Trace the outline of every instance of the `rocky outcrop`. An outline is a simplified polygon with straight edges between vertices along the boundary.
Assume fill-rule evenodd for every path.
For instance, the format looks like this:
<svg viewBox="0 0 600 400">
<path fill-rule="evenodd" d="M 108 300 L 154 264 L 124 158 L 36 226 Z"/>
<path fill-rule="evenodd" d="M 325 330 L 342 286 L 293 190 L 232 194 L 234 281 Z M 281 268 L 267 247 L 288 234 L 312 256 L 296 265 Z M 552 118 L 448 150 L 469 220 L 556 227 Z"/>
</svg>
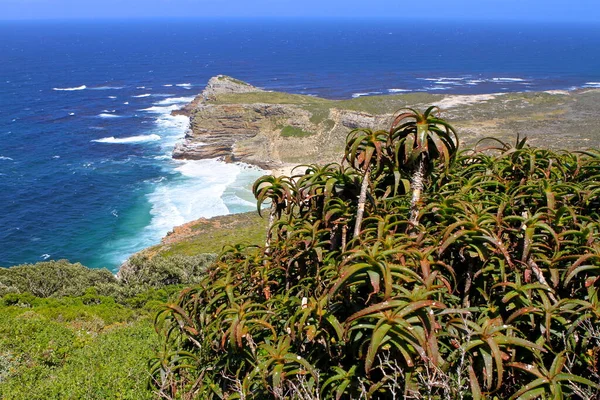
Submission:
<svg viewBox="0 0 600 400">
<path fill-rule="evenodd" d="M 364 112 L 336 109 L 333 101 L 283 93 L 268 92 L 230 77 L 220 75 L 210 79 L 206 88 L 191 104 L 176 112 L 190 116 L 190 128 L 184 140 L 177 144 L 173 152 L 173 157 L 177 159 L 193 159 L 220 158 L 228 162 L 241 161 L 269 169 L 279 167 L 283 164 L 311 161 L 339 161 L 339 147 L 350 130 L 359 127 L 377 128 L 386 117 L 372 115 Z M 252 97 L 244 96 L 254 93 Z"/>
<path fill-rule="evenodd" d="M 210 79 L 205 90 L 188 105 L 178 112 L 190 116 L 190 128 L 184 140 L 175 147 L 172 157 L 182 159 L 220 158 L 228 162 L 241 161 L 269 169 L 277 169 L 286 164 L 293 164 L 339 162 L 344 150 L 345 139 L 350 131 L 357 128 L 388 129 L 395 111 L 408 107 L 422 110 L 431 104 L 442 106 L 444 117 L 449 119 L 459 131 L 463 145 L 473 144 L 483 137 L 492 136 L 512 142 L 518 132 L 527 131 L 531 142 L 546 140 L 552 134 L 557 147 L 588 147 L 598 142 L 599 120 L 592 117 L 600 91 L 584 90 L 564 93 L 521 93 L 498 95 L 459 95 L 447 96 L 425 93 L 362 97 L 357 99 L 337 101 L 307 96 L 265 91 L 230 77 L 220 75 Z M 522 117 L 525 110 L 532 115 L 532 119 Z"/>
<path fill-rule="evenodd" d="M 201 96 L 206 100 L 216 100 L 218 96 L 222 94 L 233 93 L 239 94 L 240 93 L 263 92 L 263 90 L 250 84 L 225 75 L 218 75 L 211 78 Z"/>
</svg>

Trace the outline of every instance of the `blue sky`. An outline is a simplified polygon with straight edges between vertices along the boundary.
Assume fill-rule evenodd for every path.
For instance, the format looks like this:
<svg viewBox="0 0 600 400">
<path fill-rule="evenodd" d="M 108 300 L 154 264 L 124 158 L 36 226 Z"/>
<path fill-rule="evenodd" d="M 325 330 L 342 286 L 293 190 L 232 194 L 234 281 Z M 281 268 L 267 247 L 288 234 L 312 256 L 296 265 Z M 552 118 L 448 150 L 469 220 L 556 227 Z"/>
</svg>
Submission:
<svg viewBox="0 0 600 400">
<path fill-rule="evenodd" d="M 597 0 L 427 0 L 422 2 L 401 0 L 0 0 L 0 19 L 63 19 L 96 18 L 199 17 L 329 17 L 333 16 L 354 17 L 401 17 L 414 18 L 481 19 L 556 21 L 584 21 L 600 23 L 600 7 Z"/>
</svg>

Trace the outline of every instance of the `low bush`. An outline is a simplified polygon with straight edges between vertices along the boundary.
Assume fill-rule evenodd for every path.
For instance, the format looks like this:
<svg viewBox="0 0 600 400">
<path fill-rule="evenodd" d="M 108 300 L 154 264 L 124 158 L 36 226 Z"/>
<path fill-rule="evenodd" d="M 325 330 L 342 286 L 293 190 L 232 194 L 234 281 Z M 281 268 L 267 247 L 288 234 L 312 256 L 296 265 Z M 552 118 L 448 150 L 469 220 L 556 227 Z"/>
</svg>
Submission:
<svg viewBox="0 0 600 400">
<path fill-rule="evenodd" d="M 100 292 L 107 295 L 113 294 L 118 283 L 114 276 L 107 269 L 90 269 L 78 263 L 74 264 L 64 260 L 21 265 L 9 268 L 0 268 L 0 298 L 8 293 L 23 293 L 27 292 L 39 297 L 64 296 L 78 296 L 83 294 L 88 287 L 97 287 Z"/>
<path fill-rule="evenodd" d="M 180 255 L 175 255 L 164 257 L 151 257 L 145 253 L 141 253 L 131 257 L 121 269 L 118 275 L 123 284 L 129 287 L 141 287 L 145 288 L 162 287 L 170 285 L 191 284 L 199 282 L 208 266 L 212 264 L 216 259 L 216 254 L 200 254 L 192 256 Z"/>
</svg>

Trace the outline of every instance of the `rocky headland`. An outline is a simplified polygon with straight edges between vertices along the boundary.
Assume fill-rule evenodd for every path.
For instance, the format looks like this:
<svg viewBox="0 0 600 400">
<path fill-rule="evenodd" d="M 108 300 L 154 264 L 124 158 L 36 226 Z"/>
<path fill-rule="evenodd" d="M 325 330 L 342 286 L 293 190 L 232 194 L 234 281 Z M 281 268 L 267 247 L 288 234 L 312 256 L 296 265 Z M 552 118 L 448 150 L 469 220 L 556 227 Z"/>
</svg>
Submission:
<svg viewBox="0 0 600 400">
<path fill-rule="evenodd" d="M 458 130 L 463 150 L 473 146 L 482 138 L 493 137 L 513 144 L 518 134 L 522 137 L 527 136 L 531 145 L 555 149 L 578 150 L 600 147 L 600 89 L 473 95 L 445 95 L 422 93 L 360 97 L 346 100 L 331 100 L 308 96 L 266 91 L 230 77 L 218 76 L 212 78 L 204 91 L 182 110 L 174 111 L 190 117 L 190 128 L 185 138 L 174 150 L 173 157 L 183 159 L 221 158 L 228 162 L 241 161 L 288 174 L 292 166 L 304 163 L 323 163 L 341 160 L 346 136 L 354 128 L 386 129 L 396 111 L 405 107 L 423 109 L 431 104 L 439 106 L 445 118 Z M 224 244 L 236 241 L 259 244 L 263 241 L 266 222 L 254 212 L 192 221 L 175 229 L 159 244 L 139 253 L 149 258 L 159 255 L 166 257 L 176 254 L 187 255 L 218 252 Z"/>
<path fill-rule="evenodd" d="M 492 136 L 512 143 L 518 134 L 527 136 L 532 145 L 554 148 L 579 149 L 600 146 L 598 109 L 600 90 L 588 89 L 584 90 L 488 94 L 484 95 L 444 95 L 419 92 L 390 95 L 368 96 L 345 100 L 333 100 L 303 95 L 266 91 L 231 77 L 220 75 L 210 79 L 204 91 L 182 110 L 174 112 L 190 116 L 190 127 L 185 139 L 174 148 L 173 157 L 179 159 L 220 158 L 228 162 L 241 161 L 268 169 L 279 169 L 286 166 L 315 162 L 322 163 L 340 161 L 347 133 L 356 128 L 386 129 L 396 111 L 406 107 L 422 109 L 430 105 L 439 105 L 445 118 L 457 128 L 464 146 L 474 145 L 481 138 Z"/>
</svg>

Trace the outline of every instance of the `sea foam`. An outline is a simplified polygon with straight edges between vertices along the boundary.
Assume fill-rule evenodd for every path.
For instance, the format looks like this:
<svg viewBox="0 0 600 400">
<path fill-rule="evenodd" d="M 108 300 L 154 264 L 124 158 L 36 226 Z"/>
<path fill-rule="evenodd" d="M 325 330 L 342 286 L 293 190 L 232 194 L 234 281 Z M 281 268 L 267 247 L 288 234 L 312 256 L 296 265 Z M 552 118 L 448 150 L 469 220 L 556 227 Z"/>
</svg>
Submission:
<svg viewBox="0 0 600 400">
<path fill-rule="evenodd" d="M 53 88 L 53 90 L 58 91 L 77 91 L 87 89 L 87 87 L 86 85 L 82 85 L 77 87 L 57 88 Z"/>
<path fill-rule="evenodd" d="M 92 142 L 102 143 L 119 144 L 136 143 L 140 143 L 159 140 L 162 138 L 156 134 L 151 134 L 149 135 L 141 135 L 129 137 L 121 138 L 109 137 L 93 140 Z"/>
</svg>

